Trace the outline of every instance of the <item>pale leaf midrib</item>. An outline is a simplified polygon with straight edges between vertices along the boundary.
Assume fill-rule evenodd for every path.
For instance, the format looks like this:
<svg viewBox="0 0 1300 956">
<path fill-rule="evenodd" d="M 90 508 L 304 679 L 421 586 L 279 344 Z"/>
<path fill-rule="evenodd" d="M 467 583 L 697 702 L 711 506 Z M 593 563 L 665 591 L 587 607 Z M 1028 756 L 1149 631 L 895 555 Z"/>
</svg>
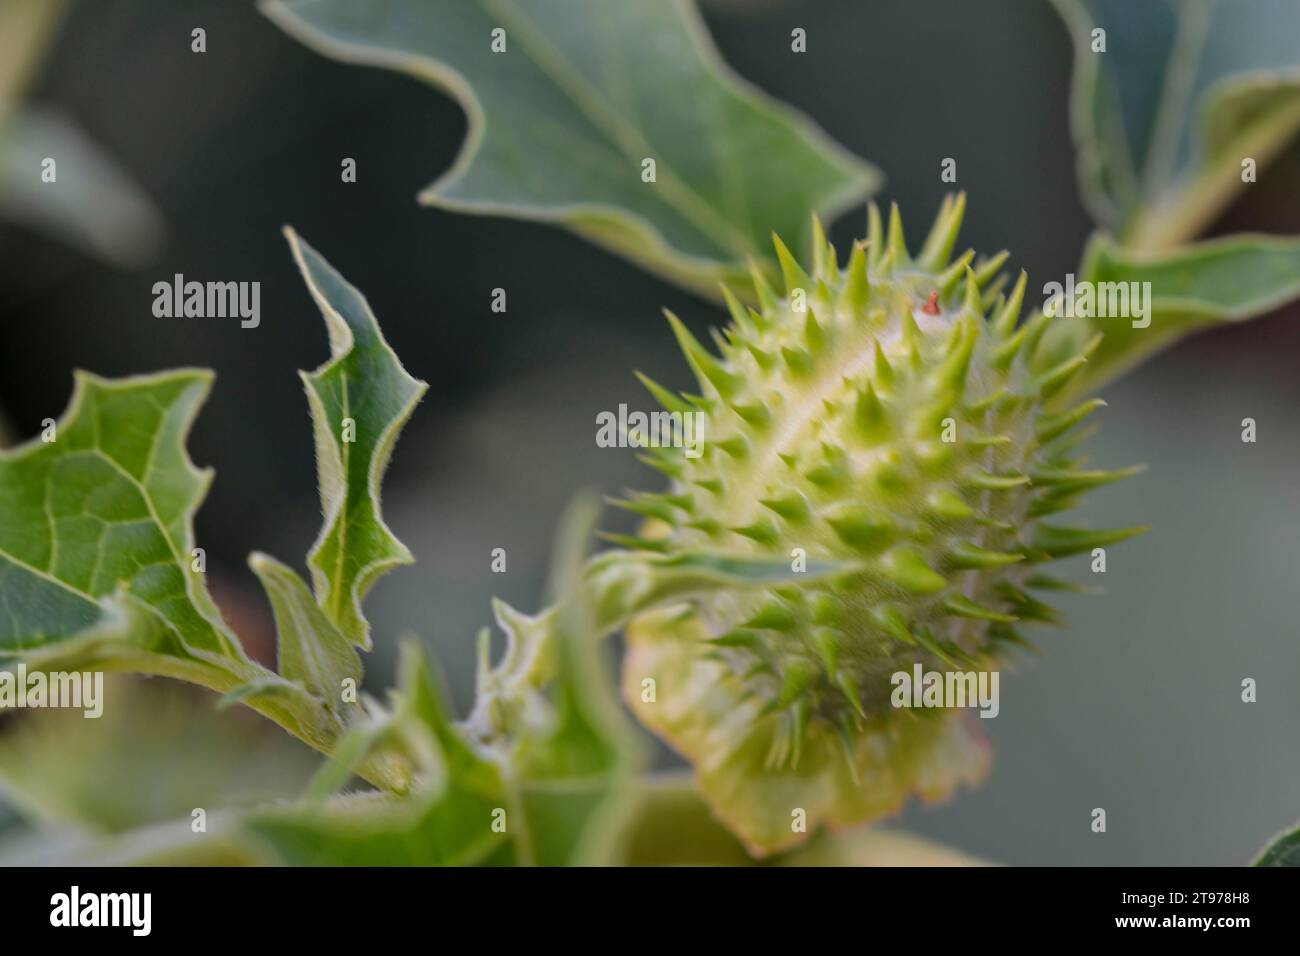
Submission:
<svg viewBox="0 0 1300 956">
<path fill-rule="evenodd" d="M 520 43 L 538 68 L 560 88 L 595 126 L 615 143 L 624 156 L 635 159 L 638 152 L 653 157 L 654 151 L 635 129 L 621 122 L 617 114 L 586 92 L 583 84 L 568 76 L 573 69 L 564 57 L 510 0 L 476 0 L 485 11 L 508 23 L 523 39 Z M 657 184 L 669 187 L 663 193 L 666 203 L 722 248 L 733 254 L 752 254 L 756 251 L 752 238 L 735 229 L 705 200 L 687 186 L 656 157 Z M 667 181 L 658 181 L 666 170 Z"/>
</svg>

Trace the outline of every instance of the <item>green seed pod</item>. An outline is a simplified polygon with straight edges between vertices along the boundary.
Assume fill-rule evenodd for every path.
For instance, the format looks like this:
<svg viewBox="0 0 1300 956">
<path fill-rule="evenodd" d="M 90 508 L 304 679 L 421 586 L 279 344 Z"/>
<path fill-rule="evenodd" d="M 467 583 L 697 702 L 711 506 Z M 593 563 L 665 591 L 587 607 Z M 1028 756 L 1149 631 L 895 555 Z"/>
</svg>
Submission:
<svg viewBox="0 0 1300 956">
<path fill-rule="evenodd" d="M 846 827 L 897 810 L 910 793 L 936 799 L 981 776 L 988 759 L 968 711 L 895 709 L 891 676 L 903 670 L 997 670 L 1025 640 L 1016 628 L 1021 620 L 1053 621 L 1054 611 L 1030 595 L 1042 562 L 1122 540 L 1141 529 L 1099 532 L 1047 526 L 1041 518 L 1073 506 L 1085 489 L 1131 474 L 1081 470 L 1072 456 L 1073 430 L 1100 402 L 1048 413 L 1045 406 L 1087 359 L 1086 351 L 1042 371 L 1034 356 L 1047 319 L 1019 320 L 1027 281 L 1023 274 L 1008 294 L 999 294 L 1002 256 L 976 263 L 972 252 L 949 262 L 965 206 L 962 196 L 947 199 L 919 254 L 909 254 L 896 208 L 885 229 L 873 208 L 868 241 L 856 244 L 844 268 L 818 227 L 811 274 L 776 240 L 787 292 L 780 298 L 757 276 L 760 310 L 748 310 L 727 292 L 732 319 L 713 355 L 671 314 L 668 321 L 699 381 L 701 395 L 682 399 L 649 382 L 652 394 L 670 411 L 706 415 L 703 452 L 694 458 L 666 448 L 654 455 L 672 481 L 666 494 L 638 498 L 638 510 L 653 520 L 647 544 L 659 552 L 714 552 L 740 556 L 837 561 L 845 573 L 766 588 L 722 589 L 677 607 L 641 614 L 628 628 L 625 693 L 638 717 L 692 760 L 703 792 L 717 813 L 758 854 L 793 844 L 820 823 Z"/>
</svg>

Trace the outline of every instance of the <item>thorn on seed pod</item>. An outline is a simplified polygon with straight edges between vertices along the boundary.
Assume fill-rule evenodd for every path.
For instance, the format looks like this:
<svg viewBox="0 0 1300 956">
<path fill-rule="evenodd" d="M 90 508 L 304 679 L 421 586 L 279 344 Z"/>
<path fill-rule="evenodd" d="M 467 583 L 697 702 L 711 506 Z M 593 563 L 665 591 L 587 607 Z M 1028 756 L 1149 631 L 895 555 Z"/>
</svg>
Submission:
<svg viewBox="0 0 1300 956">
<path fill-rule="evenodd" d="M 1020 323 L 1027 279 L 998 304 L 988 292 L 1003 258 L 976 261 L 973 250 L 950 262 L 963 202 L 947 200 L 919 256 L 909 255 L 897 214 L 886 228 L 874 207 L 868 214 L 869 243 L 857 244 L 843 273 L 829 247 L 814 252 L 810 271 L 777 245 L 787 286 L 779 298 L 757 271 L 758 309 L 732 306 L 734 325 L 715 354 L 672 320 L 704 396 L 679 397 L 645 380 L 669 417 L 695 408 L 707 417 L 708 451 L 694 459 L 662 448 L 644 449 L 648 462 L 671 479 L 666 493 L 632 496 L 623 506 L 667 525 L 644 539 L 615 539 L 693 590 L 676 612 L 639 614 L 630 628 L 625 687 L 639 718 L 696 764 L 700 787 L 721 819 L 757 851 L 772 852 L 791 844 L 790 806 L 808 808 L 808 827 L 858 825 L 900 804 L 914 791 L 935 798 L 978 778 L 988 756 L 955 713 L 924 720 L 897 712 L 881 677 L 931 668 L 998 670 L 1025 642 L 1012 623 L 1055 623 L 1060 617 L 1028 590 L 1044 584 L 1038 566 L 1112 544 L 1139 529 L 1105 531 L 1040 520 L 1076 505 L 1088 490 L 1132 473 L 1089 469 L 1072 460 L 1076 429 L 1102 404 L 1097 399 L 1069 408 L 1042 404 L 1070 387 L 1094 343 L 1046 340 L 1042 313 Z M 772 579 L 713 583 L 714 561 L 744 563 L 757 559 L 773 569 Z M 661 704 L 644 707 L 643 674 L 671 668 L 681 677 L 659 685 Z M 809 293 L 806 310 L 793 309 L 790 289 Z M 944 444 L 948 423 L 960 424 L 960 442 Z M 837 570 L 812 575 L 814 554 Z"/>
</svg>

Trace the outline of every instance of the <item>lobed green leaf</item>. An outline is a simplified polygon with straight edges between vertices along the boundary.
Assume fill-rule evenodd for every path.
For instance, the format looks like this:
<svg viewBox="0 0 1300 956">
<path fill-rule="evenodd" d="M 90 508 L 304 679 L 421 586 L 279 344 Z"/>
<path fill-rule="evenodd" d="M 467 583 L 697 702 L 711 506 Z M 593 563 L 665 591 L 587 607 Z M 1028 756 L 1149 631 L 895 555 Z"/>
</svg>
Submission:
<svg viewBox="0 0 1300 956">
<path fill-rule="evenodd" d="M 211 373 L 195 369 L 111 381 L 77 372 L 70 408 L 48 434 L 0 456 L 0 654 L 33 656 L 84 636 L 90 629 L 128 617 L 127 596 L 132 611 L 152 617 L 176 642 L 175 651 L 212 662 L 245 660 L 241 648 L 220 617 L 199 573 L 193 571 L 193 517 L 211 481 L 211 472 L 194 467 L 183 445 L 212 380 Z"/>
<path fill-rule="evenodd" d="M 768 238 L 774 229 L 802 247 L 810 241 L 809 211 L 829 219 L 873 191 L 879 178 L 874 169 L 837 146 L 805 117 L 765 96 L 729 71 L 713 46 L 693 4 L 685 0 L 575 0 L 560 5 L 541 0 L 431 0 L 410 4 L 375 0 L 266 0 L 261 7 L 282 28 L 319 52 L 339 60 L 400 70 L 449 92 L 465 109 L 470 127 L 466 142 L 452 169 L 421 193 L 420 202 L 468 213 L 498 215 L 558 223 L 687 287 L 715 296 L 719 279 L 742 284 L 750 257 L 774 267 Z M 493 52 L 493 30 L 504 30 L 505 52 Z M 643 182 L 643 161 L 655 161 L 655 182 Z"/>
<path fill-rule="evenodd" d="M 289 228 L 285 234 L 311 295 L 320 309 L 328 328 L 332 358 L 314 372 L 302 374 L 313 418 L 320 496 L 326 522 L 309 555 L 315 594 L 323 612 L 350 641 L 364 648 L 370 648 L 369 627 L 361 611 L 361 602 L 376 580 L 391 568 L 413 562 L 410 553 L 385 524 L 381 512 L 381 482 L 399 433 L 428 387 L 407 373 L 384 338 L 364 296 Z"/>
</svg>

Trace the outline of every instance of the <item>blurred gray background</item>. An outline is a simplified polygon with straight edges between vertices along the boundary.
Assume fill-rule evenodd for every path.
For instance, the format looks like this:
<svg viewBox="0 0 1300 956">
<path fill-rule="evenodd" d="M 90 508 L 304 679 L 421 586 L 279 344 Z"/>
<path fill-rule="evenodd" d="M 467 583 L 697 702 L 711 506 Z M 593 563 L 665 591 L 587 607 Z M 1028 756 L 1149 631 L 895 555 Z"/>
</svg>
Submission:
<svg viewBox="0 0 1300 956">
<path fill-rule="evenodd" d="M 319 524 L 308 413 L 295 369 L 316 367 L 328 354 L 323 327 L 291 264 L 279 227 L 290 222 L 367 294 L 397 353 L 432 388 L 396 451 L 385 498 L 388 521 L 420 561 L 380 582 L 368 604 L 378 648 L 367 665 L 372 688 L 390 684 L 395 637 L 415 632 L 438 653 L 462 708 L 469 702 L 474 631 L 488 620 L 492 594 L 530 611 L 538 605 L 555 519 L 575 489 L 657 485 L 629 452 L 595 448 L 595 412 L 645 401 L 632 369 L 684 388 L 689 379 L 658 310 L 669 305 L 699 331 L 723 319 L 717 310 L 568 235 L 544 226 L 419 208 L 413 196 L 453 161 L 466 127 L 457 105 L 407 77 L 327 62 L 294 43 L 242 1 L 85 0 L 75 3 L 33 91 L 33 100 L 67 110 L 137 179 L 163 212 L 169 230 L 160 258 L 137 270 L 117 271 L 15 227 L 0 226 L 0 407 L 21 436 L 64 407 L 74 366 L 114 375 L 192 363 L 216 368 L 220 379 L 191 444 L 196 462 L 216 465 L 218 479 L 196 527 L 223 603 L 264 659 L 269 653 L 269 612 L 242 560 L 255 547 L 301 565 Z M 1300 602 L 1295 557 L 1300 528 L 1300 315 L 1295 310 L 1202 336 L 1163 355 L 1108 392 L 1093 455 L 1099 467 L 1147 463 L 1147 474 L 1094 495 L 1082 518 L 1100 525 L 1153 524 L 1150 535 L 1112 549 L 1104 579 L 1079 562 L 1073 576 L 1106 592 L 1064 600 L 1071 628 L 1037 633 L 1044 653 L 1004 679 L 999 719 L 981 722 L 996 747 L 990 780 L 943 807 L 910 808 L 899 824 L 997 862 L 1030 864 L 1239 864 L 1300 813 Z M 879 166 L 910 223 L 927 221 L 941 200 L 940 160 L 952 156 L 971 204 L 963 242 L 986 251 L 1007 247 L 1036 287 L 1073 269 L 1089 229 L 1076 189 L 1066 109 L 1071 55 L 1064 28 L 1045 0 L 824 0 L 705 3 L 706 18 L 725 57 L 742 75 L 812 115 L 835 139 Z M 150 286 L 175 273 L 262 282 L 262 328 L 156 320 Z M 1293 149 L 1270 168 L 1214 230 L 1300 233 L 1300 153 Z M 834 238 L 846 243 L 863 229 L 860 209 L 834 225 Z M 359 183 L 339 183 L 340 157 L 358 158 Z M 207 28 L 208 55 L 189 53 L 191 27 Z M 809 54 L 790 55 L 789 30 L 807 29 Z M 508 574 L 489 574 L 490 551 L 507 548 Z M 1258 680 L 1259 703 L 1240 702 L 1241 678 Z M 1241 418 L 1257 419 L 1258 444 L 1240 442 Z M 492 288 L 508 290 L 508 314 L 489 311 Z M 1091 808 L 1107 809 L 1108 833 L 1090 832 Z"/>
</svg>

